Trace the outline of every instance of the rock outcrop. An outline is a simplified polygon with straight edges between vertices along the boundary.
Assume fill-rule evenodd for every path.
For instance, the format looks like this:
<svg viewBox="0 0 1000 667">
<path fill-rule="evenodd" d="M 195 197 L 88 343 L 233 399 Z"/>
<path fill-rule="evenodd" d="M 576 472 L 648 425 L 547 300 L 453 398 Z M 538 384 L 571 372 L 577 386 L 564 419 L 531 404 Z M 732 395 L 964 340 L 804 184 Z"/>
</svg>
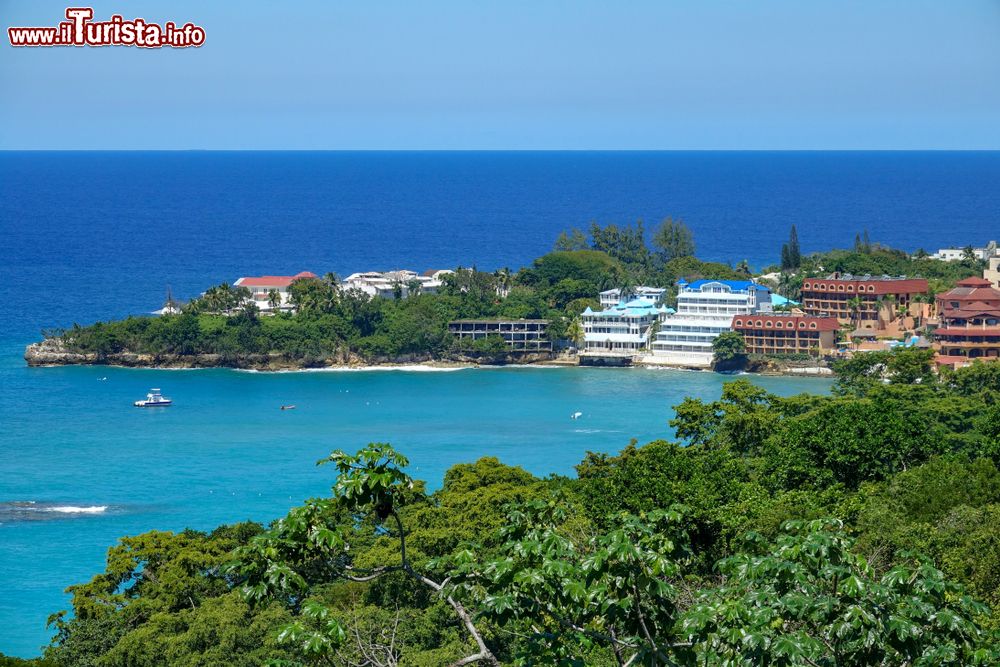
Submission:
<svg viewBox="0 0 1000 667">
<path fill-rule="evenodd" d="M 440 365 L 491 365 L 543 363 L 555 360 L 553 353 L 512 353 L 484 356 L 461 354 L 450 354 L 439 357 L 428 354 L 413 354 L 367 359 L 348 351 L 325 357 L 292 358 L 279 353 L 226 356 L 215 354 L 164 354 L 160 355 L 140 354 L 126 351 L 103 355 L 79 352 L 68 349 L 62 340 L 55 338 L 28 345 L 23 356 L 29 366 L 94 365 L 104 365 L 143 368 L 230 368 L 272 371 L 315 368 L 356 367 L 423 364 Z"/>
</svg>

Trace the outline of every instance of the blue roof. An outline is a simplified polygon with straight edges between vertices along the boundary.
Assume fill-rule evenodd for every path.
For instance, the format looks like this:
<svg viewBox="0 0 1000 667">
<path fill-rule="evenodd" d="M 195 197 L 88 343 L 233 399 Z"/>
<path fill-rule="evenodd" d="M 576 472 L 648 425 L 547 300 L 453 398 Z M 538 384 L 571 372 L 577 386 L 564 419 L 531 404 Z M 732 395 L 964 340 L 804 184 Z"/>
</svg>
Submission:
<svg viewBox="0 0 1000 667">
<path fill-rule="evenodd" d="M 784 297 L 776 293 L 771 293 L 771 300 L 772 306 L 796 306 L 800 303 Z"/>
<path fill-rule="evenodd" d="M 755 283 L 749 280 L 723 280 L 701 279 L 693 282 L 687 285 L 688 289 L 696 290 L 707 284 L 716 283 L 722 284 L 728 286 L 733 290 L 741 291 L 745 291 L 753 289 L 768 289 L 767 287 Z"/>
<path fill-rule="evenodd" d="M 641 316 L 649 314 L 662 313 L 673 313 L 673 309 L 658 304 L 655 300 L 643 297 L 638 297 L 626 302 L 621 302 L 616 305 L 602 311 L 593 312 L 589 307 L 583 314 L 588 315 L 629 316 Z"/>
</svg>

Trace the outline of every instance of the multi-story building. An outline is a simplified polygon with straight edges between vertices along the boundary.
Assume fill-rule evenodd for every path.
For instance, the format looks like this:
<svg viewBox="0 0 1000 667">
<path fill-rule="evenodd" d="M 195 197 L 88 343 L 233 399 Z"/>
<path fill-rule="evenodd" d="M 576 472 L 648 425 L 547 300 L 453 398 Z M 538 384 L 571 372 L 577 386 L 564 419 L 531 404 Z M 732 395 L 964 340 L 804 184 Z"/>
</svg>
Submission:
<svg viewBox="0 0 1000 667">
<path fill-rule="evenodd" d="M 649 299 L 657 303 L 661 303 L 665 300 L 668 290 L 665 288 L 659 288 L 644 286 L 639 286 L 632 289 L 631 299 L 638 298 L 642 298 Z M 600 304 L 602 309 L 609 309 L 619 304 L 621 300 L 622 289 L 615 288 L 599 292 L 599 298 Z"/>
<path fill-rule="evenodd" d="M 650 298 L 638 297 L 627 302 L 619 303 L 600 311 L 594 311 L 588 307 L 580 317 L 584 332 L 583 354 L 594 356 L 618 356 L 629 357 L 643 352 L 648 349 L 651 333 L 660 316 L 673 311 Z"/>
<path fill-rule="evenodd" d="M 699 280 L 689 284 L 683 281 L 678 283 L 679 288 L 676 312 L 662 316 L 652 347 L 653 354 L 664 362 L 685 365 L 707 366 L 711 364 L 713 355 L 712 343 L 719 334 L 730 330 L 734 316 L 772 312 L 771 293 L 767 287 L 748 280 Z"/>
<path fill-rule="evenodd" d="M 743 335 L 747 352 L 751 354 L 774 355 L 821 353 L 836 349 L 836 333 L 840 326 L 836 318 L 801 315 L 786 313 L 774 313 L 733 317 L 732 329 Z"/>
<path fill-rule="evenodd" d="M 449 322 L 449 332 L 460 340 L 476 341 L 492 337 L 502 338 L 510 350 L 517 351 L 551 351 L 552 345 L 547 336 L 548 320 L 534 319 L 463 319 Z"/>
<path fill-rule="evenodd" d="M 936 296 L 937 309 L 942 325 L 934 331 L 935 344 L 941 354 L 950 357 L 980 358 L 993 359 L 1000 357 L 1000 289 L 994 288 L 987 279 L 972 277 L 958 282 L 954 289 Z"/>
<path fill-rule="evenodd" d="M 875 277 L 868 275 L 859 277 L 836 273 L 824 278 L 805 278 L 801 291 L 802 308 L 807 314 L 823 317 L 835 317 L 843 324 L 852 324 L 859 327 L 876 328 L 895 317 L 895 309 L 901 306 L 909 309 L 915 296 L 928 292 L 928 283 L 926 279 L 887 276 Z M 886 312 L 890 303 L 892 312 Z"/>
<path fill-rule="evenodd" d="M 396 270 L 385 272 L 361 272 L 352 274 L 345 278 L 342 284 L 343 289 L 357 289 L 373 297 L 392 299 L 398 297 L 405 298 L 411 294 L 436 293 L 442 285 L 442 276 L 453 272 L 449 270 L 426 271 L 423 275 L 409 270 Z"/>
<path fill-rule="evenodd" d="M 279 310 L 291 308 L 288 289 L 294 280 L 303 279 L 314 279 L 319 276 L 305 270 L 293 276 L 275 276 L 241 277 L 234 282 L 234 286 L 248 288 L 251 292 L 253 301 L 261 311 Z M 276 308 L 272 306 L 271 294 L 272 290 L 278 294 Z"/>
<path fill-rule="evenodd" d="M 928 256 L 932 259 L 944 261 L 961 261 L 967 258 L 970 250 L 973 259 L 982 261 L 986 261 L 997 251 L 997 245 L 996 241 L 990 241 L 986 247 L 968 248 L 943 248 Z"/>
<path fill-rule="evenodd" d="M 987 266 L 984 270 L 983 275 L 984 279 L 990 282 L 991 286 L 996 288 L 1000 288 L 1000 251 L 996 251 L 987 260 Z"/>
</svg>

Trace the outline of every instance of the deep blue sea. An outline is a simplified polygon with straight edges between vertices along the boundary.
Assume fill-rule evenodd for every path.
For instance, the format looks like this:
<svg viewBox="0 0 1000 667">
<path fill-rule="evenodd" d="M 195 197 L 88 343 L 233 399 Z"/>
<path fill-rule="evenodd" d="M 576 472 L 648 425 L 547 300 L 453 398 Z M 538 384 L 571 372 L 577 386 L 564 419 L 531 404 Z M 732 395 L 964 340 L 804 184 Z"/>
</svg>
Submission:
<svg viewBox="0 0 1000 667">
<path fill-rule="evenodd" d="M 761 265 L 774 261 L 791 225 L 796 223 L 804 252 L 848 245 L 865 228 L 874 240 L 909 249 L 982 243 L 1000 235 L 1000 153 L 241 153 L 183 152 L 175 153 L 0 153 L 0 526 L 0 652 L 30 657 L 48 640 L 44 618 L 67 605 L 63 589 L 101 570 L 105 551 L 119 536 L 152 529 L 209 528 L 221 522 L 274 518 L 304 498 L 328 491 L 330 472 L 312 465 L 333 448 L 356 448 L 371 440 L 391 441 L 411 457 L 414 473 L 436 487 L 448 465 L 490 454 L 539 474 L 570 473 L 587 450 L 616 451 L 630 441 L 669 437 L 670 407 L 686 395 L 716 397 L 725 378 L 711 374 L 629 369 L 483 369 L 448 371 L 363 371 L 266 374 L 229 371 L 153 371 L 95 368 L 26 369 L 21 356 L 25 345 L 39 338 L 39 329 L 151 311 L 161 306 L 167 284 L 183 300 L 239 275 L 465 266 L 518 268 L 549 249 L 560 230 L 594 221 L 624 224 L 642 218 L 650 227 L 668 214 L 691 225 L 701 258 Z M 827 380 L 758 378 L 772 392 L 827 391 Z M 162 387 L 177 405 L 162 411 L 136 410 L 130 404 L 152 386 Z M 300 406 L 289 413 L 276 409 L 287 402 Z"/>
</svg>

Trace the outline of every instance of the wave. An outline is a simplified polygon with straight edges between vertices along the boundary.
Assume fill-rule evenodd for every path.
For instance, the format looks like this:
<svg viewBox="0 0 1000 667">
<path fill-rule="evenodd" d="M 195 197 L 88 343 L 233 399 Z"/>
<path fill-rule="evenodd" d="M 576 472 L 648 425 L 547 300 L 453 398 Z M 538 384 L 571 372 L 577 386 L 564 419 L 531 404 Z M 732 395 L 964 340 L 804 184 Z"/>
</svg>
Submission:
<svg viewBox="0 0 1000 667">
<path fill-rule="evenodd" d="M 264 371 L 256 369 L 232 369 L 237 372 L 268 374 L 301 373 L 344 373 L 367 372 L 387 372 L 391 371 L 404 372 L 453 372 L 473 369 L 477 367 L 471 365 L 453 366 L 432 366 L 417 364 L 405 365 L 366 366 L 356 367 L 332 367 L 297 369 L 282 369 L 274 371 Z"/>
<path fill-rule="evenodd" d="M 105 512 L 108 508 L 105 504 L 98 506 L 57 506 L 45 508 L 42 511 L 65 513 L 69 514 L 80 513 L 93 514 Z"/>
<path fill-rule="evenodd" d="M 78 505 L 52 502 L 41 502 L 30 500 L 28 501 L 18 501 L 0 502 L 0 522 L 9 521 L 34 521 L 55 520 L 61 518 L 70 518 L 76 516 L 83 516 L 102 515 L 113 508 L 108 505 L 90 505 L 82 504 Z"/>
</svg>

